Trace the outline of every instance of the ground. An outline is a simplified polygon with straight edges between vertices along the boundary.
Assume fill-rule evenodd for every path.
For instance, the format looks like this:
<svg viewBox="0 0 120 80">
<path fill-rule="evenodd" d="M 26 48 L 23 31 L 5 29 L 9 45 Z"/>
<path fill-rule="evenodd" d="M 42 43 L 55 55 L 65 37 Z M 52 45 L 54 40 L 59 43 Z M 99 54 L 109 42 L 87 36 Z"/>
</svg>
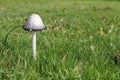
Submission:
<svg viewBox="0 0 120 80">
<path fill-rule="evenodd" d="M 114 55 L 120 53 L 120 8 L 120 1 L 96 1 L 66 0 L 23 0 L 24 1 L 19 0 L 13 1 L 15 0 L 1 0 L 0 3 L 0 79 L 3 80 L 120 80 L 120 72 L 119 65 L 116 65 L 114 61 Z M 32 42 L 31 40 L 32 32 L 25 31 L 21 28 L 25 23 L 27 17 L 32 13 L 36 13 L 40 15 L 44 23 L 47 27 L 45 31 L 37 32 L 37 60 L 35 61 L 32 56 Z"/>
</svg>

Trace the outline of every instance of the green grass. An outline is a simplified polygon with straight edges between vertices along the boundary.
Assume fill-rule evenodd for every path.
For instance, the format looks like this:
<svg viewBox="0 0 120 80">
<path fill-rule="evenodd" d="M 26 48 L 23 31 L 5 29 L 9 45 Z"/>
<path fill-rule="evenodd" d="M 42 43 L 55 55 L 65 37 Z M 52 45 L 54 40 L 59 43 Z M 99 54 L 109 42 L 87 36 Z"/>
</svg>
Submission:
<svg viewBox="0 0 120 80">
<path fill-rule="evenodd" d="M 77 0 L 75 1 L 69 0 L 71 1 L 65 0 L 22 0 L 24 1 L 18 0 L 1 0 L 0 3 L 0 80 L 120 80 L 120 69 L 115 64 L 113 59 L 115 54 L 120 52 L 120 2 L 113 1 L 81 1 Z M 37 32 L 37 60 L 35 61 L 33 60 L 32 53 L 31 32 L 25 31 L 21 27 L 25 24 L 25 19 L 32 13 L 36 13 L 40 14 L 42 18 L 45 25 L 47 26 L 47 30 L 41 32 Z"/>
</svg>

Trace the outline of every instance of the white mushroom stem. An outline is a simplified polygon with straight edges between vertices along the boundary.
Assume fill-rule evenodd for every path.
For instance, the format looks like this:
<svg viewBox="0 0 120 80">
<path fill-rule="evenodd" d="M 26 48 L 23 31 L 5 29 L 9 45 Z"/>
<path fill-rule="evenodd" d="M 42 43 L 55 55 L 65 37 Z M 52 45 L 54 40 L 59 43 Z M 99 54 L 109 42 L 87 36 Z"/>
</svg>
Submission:
<svg viewBox="0 0 120 80">
<path fill-rule="evenodd" d="M 33 55 L 34 60 L 36 60 L 36 33 L 37 32 L 33 31 L 32 38 L 32 43 Z"/>
</svg>

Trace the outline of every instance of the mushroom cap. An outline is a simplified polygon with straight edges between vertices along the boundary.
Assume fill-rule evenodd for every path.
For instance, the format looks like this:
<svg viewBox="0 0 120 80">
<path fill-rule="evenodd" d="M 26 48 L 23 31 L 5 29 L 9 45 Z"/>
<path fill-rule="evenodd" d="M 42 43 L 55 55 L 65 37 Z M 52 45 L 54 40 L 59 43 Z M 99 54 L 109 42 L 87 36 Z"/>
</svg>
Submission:
<svg viewBox="0 0 120 80">
<path fill-rule="evenodd" d="M 44 29 L 46 29 L 46 27 L 43 23 L 40 16 L 37 14 L 32 14 L 27 18 L 26 23 L 26 24 L 21 27 L 25 30 L 32 31 L 40 31 Z"/>
</svg>

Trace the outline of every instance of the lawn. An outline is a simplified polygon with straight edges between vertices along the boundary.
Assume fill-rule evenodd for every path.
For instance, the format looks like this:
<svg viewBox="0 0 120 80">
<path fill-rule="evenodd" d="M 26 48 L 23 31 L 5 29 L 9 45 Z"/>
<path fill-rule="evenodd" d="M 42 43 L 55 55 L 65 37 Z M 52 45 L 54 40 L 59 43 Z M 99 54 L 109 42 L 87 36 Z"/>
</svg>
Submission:
<svg viewBox="0 0 120 80">
<path fill-rule="evenodd" d="M 100 0 L 96 1 L 88 0 L 90 1 L 72 0 L 16 0 L 1 0 L 0 3 L 0 80 L 120 80 L 120 66 L 114 63 L 114 58 L 115 54 L 120 53 L 120 1 L 104 1 Z M 27 17 L 32 13 L 36 13 L 40 15 L 42 19 L 44 24 L 47 26 L 47 30 L 37 32 L 37 60 L 34 60 L 32 56 L 32 43 L 31 39 L 32 35 L 32 32 L 25 31 L 21 28 L 25 23 Z"/>
</svg>

